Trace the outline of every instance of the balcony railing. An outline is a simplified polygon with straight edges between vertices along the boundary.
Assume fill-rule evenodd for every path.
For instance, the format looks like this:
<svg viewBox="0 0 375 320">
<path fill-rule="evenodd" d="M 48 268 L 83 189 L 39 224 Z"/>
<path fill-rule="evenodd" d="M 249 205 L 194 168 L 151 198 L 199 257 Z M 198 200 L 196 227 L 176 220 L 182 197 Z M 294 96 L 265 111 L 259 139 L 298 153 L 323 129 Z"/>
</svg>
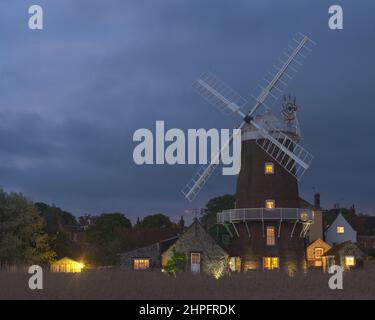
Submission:
<svg viewBox="0 0 375 320">
<path fill-rule="evenodd" d="M 313 210 L 309 209 L 295 208 L 277 208 L 273 209 L 259 208 L 248 208 L 244 209 L 237 209 L 225 210 L 217 214 L 217 222 L 218 224 L 242 222 L 246 221 L 263 220 L 290 220 L 299 221 L 303 223 L 311 223 L 313 219 Z"/>
</svg>

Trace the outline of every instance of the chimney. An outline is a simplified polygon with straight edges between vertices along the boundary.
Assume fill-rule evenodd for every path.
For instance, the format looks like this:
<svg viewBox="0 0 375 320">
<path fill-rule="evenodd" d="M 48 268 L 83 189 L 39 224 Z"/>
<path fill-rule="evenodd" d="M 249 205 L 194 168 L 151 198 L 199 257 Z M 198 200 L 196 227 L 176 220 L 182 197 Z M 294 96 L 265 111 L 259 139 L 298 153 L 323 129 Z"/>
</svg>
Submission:
<svg viewBox="0 0 375 320">
<path fill-rule="evenodd" d="M 315 193 L 314 196 L 314 209 L 319 210 L 321 209 L 320 198 L 320 193 Z"/>
<path fill-rule="evenodd" d="M 182 215 L 181 218 L 179 222 L 179 227 L 182 233 L 184 231 L 184 227 L 185 223 Z"/>
</svg>

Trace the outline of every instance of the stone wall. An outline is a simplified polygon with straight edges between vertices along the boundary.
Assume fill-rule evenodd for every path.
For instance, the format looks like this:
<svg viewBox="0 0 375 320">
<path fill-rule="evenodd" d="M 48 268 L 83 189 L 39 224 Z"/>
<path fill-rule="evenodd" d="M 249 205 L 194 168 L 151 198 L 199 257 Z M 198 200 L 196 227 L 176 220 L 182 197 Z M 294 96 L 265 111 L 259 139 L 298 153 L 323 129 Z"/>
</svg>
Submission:
<svg viewBox="0 0 375 320">
<path fill-rule="evenodd" d="M 123 268 L 133 268 L 133 260 L 137 258 L 141 258 L 150 259 L 150 267 L 153 268 L 157 267 L 161 267 L 160 258 L 160 254 L 159 243 L 157 243 L 149 246 L 130 251 L 125 253 L 121 254 L 120 259 L 120 267 Z"/>
<path fill-rule="evenodd" d="M 196 220 L 180 238 L 166 251 L 162 255 L 162 265 L 164 266 L 172 256 L 174 250 L 185 254 L 186 259 L 185 270 L 190 272 L 191 260 L 191 253 L 201 253 L 201 271 L 217 278 L 224 274 L 228 271 L 228 264 L 229 256 L 205 230 L 200 223 Z"/>
</svg>

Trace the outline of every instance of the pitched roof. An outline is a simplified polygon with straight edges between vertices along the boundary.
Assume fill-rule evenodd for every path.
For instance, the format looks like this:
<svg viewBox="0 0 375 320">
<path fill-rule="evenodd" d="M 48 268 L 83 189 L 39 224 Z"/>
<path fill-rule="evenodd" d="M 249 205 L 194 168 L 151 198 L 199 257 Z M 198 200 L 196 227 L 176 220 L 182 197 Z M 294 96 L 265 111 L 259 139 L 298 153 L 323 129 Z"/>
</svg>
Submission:
<svg viewBox="0 0 375 320">
<path fill-rule="evenodd" d="M 165 251 L 176 242 L 179 237 L 178 235 L 173 237 L 172 237 L 168 239 L 162 240 L 160 242 L 160 252 L 164 252 Z"/>
<path fill-rule="evenodd" d="M 65 257 L 63 258 L 58 260 L 51 264 L 55 265 L 53 264 L 68 263 L 73 263 L 80 264 L 80 262 L 67 257 Z"/>
<path fill-rule="evenodd" d="M 185 241 L 186 236 L 188 236 L 190 231 L 194 228 L 196 229 L 192 231 L 194 231 L 197 236 L 199 234 L 204 237 L 200 239 L 202 247 L 206 247 L 204 242 L 210 243 L 214 245 L 220 249 L 223 253 L 228 255 L 228 253 L 211 235 L 203 226 L 196 217 L 192 224 L 187 228 L 183 234 L 174 241 L 173 245 L 176 244 L 177 246 L 181 244 L 181 242 Z M 167 249 L 163 251 L 163 250 L 160 252 L 164 253 L 168 251 L 172 246 L 172 245 L 167 248 Z"/>
<path fill-rule="evenodd" d="M 331 249 L 331 246 L 323 240 L 319 238 L 317 239 L 308 245 L 307 248 L 314 247 L 318 245 L 325 245 L 326 247 L 330 247 Z"/>
<path fill-rule="evenodd" d="M 350 241 L 345 241 L 333 247 L 324 254 L 324 256 L 334 256 L 338 254 L 342 249 L 349 245 L 353 245 L 354 246 L 360 251 L 360 250 L 355 244 Z"/>
<path fill-rule="evenodd" d="M 326 226 L 325 231 L 328 231 L 338 220 L 342 220 L 343 223 L 345 223 L 351 228 L 355 231 L 357 231 L 354 227 L 344 216 L 341 212 L 339 213 L 338 213 L 334 220 L 330 224 Z"/>
</svg>

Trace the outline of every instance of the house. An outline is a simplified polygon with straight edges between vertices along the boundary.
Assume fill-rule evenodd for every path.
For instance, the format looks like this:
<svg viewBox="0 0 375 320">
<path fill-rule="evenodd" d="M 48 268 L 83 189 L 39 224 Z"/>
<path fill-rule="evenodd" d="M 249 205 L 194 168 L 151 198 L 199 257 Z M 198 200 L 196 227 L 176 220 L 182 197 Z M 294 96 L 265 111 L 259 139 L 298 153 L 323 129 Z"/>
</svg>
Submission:
<svg viewBox="0 0 375 320">
<path fill-rule="evenodd" d="M 342 243 L 348 241 L 355 243 L 357 242 L 357 232 L 348 222 L 340 212 L 336 218 L 326 230 L 325 235 L 325 241 L 332 246 L 336 244 Z"/>
<path fill-rule="evenodd" d="M 178 238 L 177 236 L 168 239 L 157 242 L 150 245 L 126 252 L 120 255 L 120 267 L 123 268 L 135 270 L 146 270 L 154 268 L 161 268 L 161 253 L 168 249 Z"/>
<path fill-rule="evenodd" d="M 332 247 L 327 243 L 321 239 L 318 239 L 309 244 L 306 250 L 307 261 L 308 267 L 313 268 L 322 268 L 323 266 L 323 257 Z"/>
<path fill-rule="evenodd" d="M 175 251 L 185 255 L 185 271 L 189 271 L 193 273 L 200 273 L 200 272 L 208 274 L 218 278 L 228 271 L 229 259 L 229 255 L 202 226 L 198 219 L 195 219 L 188 229 L 165 251 L 161 255 L 161 263 L 163 267 L 165 267 Z"/>
<path fill-rule="evenodd" d="M 84 242 L 85 238 L 85 232 L 84 227 L 80 226 L 72 225 L 59 225 L 59 231 L 61 231 L 70 241 L 81 244 L 82 243 Z"/>
<path fill-rule="evenodd" d="M 80 273 L 84 267 L 84 265 L 82 262 L 76 261 L 67 257 L 65 257 L 51 264 L 51 272 L 62 273 Z"/>
<path fill-rule="evenodd" d="M 347 270 L 363 267 L 364 257 L 363 252 L 359 249 L 357 245 L 350 241 L 346 241 L 335 246 L 326 252 L 323 256 L 323 264 L 326 270 L 333 265 L 338 265 Z"/>
<path fill-rule="evenodd" d="M 368 216 L 364 217 L 364 231 L 358 234 L 357 239 L 358 237 L 358 244 L 361 249 L 368 254 L 373 255 L 375 252 L 375 217 L 366 217 Z"/>
</svg>

